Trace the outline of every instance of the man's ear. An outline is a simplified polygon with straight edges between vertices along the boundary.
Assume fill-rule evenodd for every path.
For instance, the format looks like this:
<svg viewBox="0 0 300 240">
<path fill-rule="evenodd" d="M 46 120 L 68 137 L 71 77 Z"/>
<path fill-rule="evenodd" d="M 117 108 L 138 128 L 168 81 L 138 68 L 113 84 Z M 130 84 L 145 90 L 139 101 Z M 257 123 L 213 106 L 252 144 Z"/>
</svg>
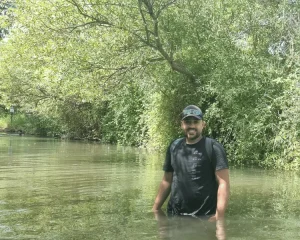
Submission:
<svg viewBox="0 0 300 240">
<path fill-rule="evenodd" d="M 206 123 L 207 122 L 203 121 L 202 122 L 203 129 L 206 128 Z"/>
</svg>

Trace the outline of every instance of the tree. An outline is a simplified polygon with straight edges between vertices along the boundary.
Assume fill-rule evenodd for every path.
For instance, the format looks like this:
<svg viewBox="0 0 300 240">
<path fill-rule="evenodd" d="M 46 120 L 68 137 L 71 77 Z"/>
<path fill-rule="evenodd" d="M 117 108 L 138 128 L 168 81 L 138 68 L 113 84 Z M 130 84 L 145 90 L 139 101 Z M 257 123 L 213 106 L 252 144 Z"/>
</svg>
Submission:
<svg viewBox="0 0 300 240">
<path fill-rule="evenodd" d="M 6 99 L 46 115 L 54 116 L 62 121 L 63 128 L 79 137 L 99 137 L 105 141 L 139 145 L 150 145 L 164 148 L 170 140 L 180 135 L 179 116 L 181 110 L 185 105 L 192 104 L 200 105 L 205 114 L 208 124 L 207 133 L 225 144 L 232 162 L 240 164 L 253 163 L 268 166 L 275 162 L 280 168 L 292 160 L 295 167 L 300 161 L 294 150 L 293 159 L 284 155 L 286 149 L 299 145 L 299 133 L 280 147 L 278 139 L 293 132 L 293 128 L 298 126 L 297 117 L 286 117 L 291 111 L 297 112 L 298 105 L 294 103 L 299 91 L 292 88 L 298 81 L 299 30 L 293 26 L 299 25 L 299 5 L 294 2 L 216 0 L 212 1 L 164 0 L 154 1 L 148 0 L 128 1 L 124 2 L 97 0 L 57 0 L 35 3 L 31 0 L 17 1 L 14 16 L 14 24 L 8 39 L 0 45 L 2 53 L 0 70 L 6 93 Z"/>
</svg>

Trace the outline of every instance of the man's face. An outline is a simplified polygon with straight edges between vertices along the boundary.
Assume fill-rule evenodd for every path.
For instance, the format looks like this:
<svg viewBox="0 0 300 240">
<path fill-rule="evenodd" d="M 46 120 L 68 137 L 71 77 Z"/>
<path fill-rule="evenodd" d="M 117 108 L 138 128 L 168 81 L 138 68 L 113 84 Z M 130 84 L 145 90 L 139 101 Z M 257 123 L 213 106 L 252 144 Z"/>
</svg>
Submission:
<svg viewBox="0 0 300 240">
<path fill-rule="evenodd" d="M 195 140 L 201 136 L 202 136 L 202 132 L 204 127 L 205 127 L 205 122 L 202 120 L 197 119 L 193 117 L 188 117 L 181 121 L 181 127 L 185 134 L 187 139 L 192 141 Z"/>
</svg>

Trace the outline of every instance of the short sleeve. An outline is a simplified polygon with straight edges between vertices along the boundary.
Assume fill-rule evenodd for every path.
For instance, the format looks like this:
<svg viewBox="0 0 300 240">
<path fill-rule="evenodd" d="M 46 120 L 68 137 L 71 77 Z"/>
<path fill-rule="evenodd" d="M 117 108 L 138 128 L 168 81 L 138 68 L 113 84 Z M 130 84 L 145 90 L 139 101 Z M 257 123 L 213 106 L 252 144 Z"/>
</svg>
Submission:
<svg viewBox="0 0 300 240">
<path fill-rule="evenodd" d="M 170 145 L 167 150 L 166 153 L 165 161 L 163 166 L 163 170 L 166 172 L 174 172 L 174 170 L 171 164 L 171 145 Z"/>
<path fill-rule="evenodd" d="M 217 143 L 219 142 L 214 142 L 213 147 L 213 153 L 215 158 L 216 166 L 216 171 L 224 169 L 228 169 L 229 168 L 225 150 L 221 143 Z"/>
</svg>

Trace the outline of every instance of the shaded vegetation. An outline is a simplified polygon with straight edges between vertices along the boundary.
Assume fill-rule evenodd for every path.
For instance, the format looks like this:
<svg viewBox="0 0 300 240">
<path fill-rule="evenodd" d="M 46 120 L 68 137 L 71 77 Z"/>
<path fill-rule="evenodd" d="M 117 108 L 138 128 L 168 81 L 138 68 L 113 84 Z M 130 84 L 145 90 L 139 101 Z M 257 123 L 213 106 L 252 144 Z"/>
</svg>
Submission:
<svg viewBox="0 0 300 240">
<path fill-rule="evenodd" d="M 299 52 L 299 14 L 300 6 L 298 1 L 253 1 L 238 0 L 215 1 L 162 0 L 114 1 L 90 0 L 57 0 L 35 3 L 30 0 L 5 1 L 10 4 L 2 15 L 0 25 L 8 32 L 0 43 L 0 70 L 1 76 L 0 103 L 7 108 L 11 105 L 19 106 L 20 113 L 33 112 L 43 134 L 65 134 L 72 137 L 100 139 L 105 142 L 139 146 L 148 146 L 164 149 L 171 140 L 180 135 L 178 115 L 183 107 L 189 104 L 199 105 L 205 113 L 208 124 L 207 134 L 216 138 L 226 146 L 231 163 L 242 165 L 251 164 L 274 168 L 299 169 L 300 157 L 300 146 L 299 69 L 300 65 Z"/>
</svg>

